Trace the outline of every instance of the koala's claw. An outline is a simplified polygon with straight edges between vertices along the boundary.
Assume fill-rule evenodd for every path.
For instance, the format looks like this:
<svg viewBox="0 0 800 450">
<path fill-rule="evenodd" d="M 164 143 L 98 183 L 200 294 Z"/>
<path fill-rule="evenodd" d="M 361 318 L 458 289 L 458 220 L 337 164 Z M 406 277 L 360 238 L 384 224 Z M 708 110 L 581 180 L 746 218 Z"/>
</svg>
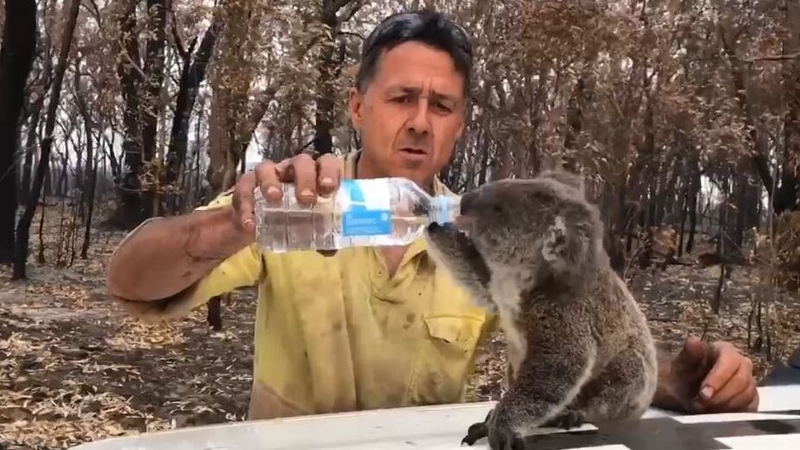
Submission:
<svg viewBox="0 0 800 450">
<path fill-rule="evenodd" d="M 446 223 L 430 222 L 427 227 L 427 231 L 430 233 L 439 233 L 456 232 L 455 228 L 450 223 Z"/>
<path fill-rule="evenodd" d="M 545 423 L 542 427 L 549 427 L 569 430 L 569 429 L 581 427 L 585 422 L 585 418 L 583 414 L 572 411 L 567 411 Z"/>
<path fill-rule="evenodd" d="M 488 431 L 489 447 L 493 450 L 525 450 L 525 443 L 523 438 L 506 427 L 501 428 L 490 428 Z"/>
<path fill-rule="evenodd" d="M 483 422 L 478 422 L 473 424 L 468 428 L 467 435 L 461 440 L 461 445 L 466 444 L 471 446 L 477 441 L 483 438 L 488 437 L 488 432 L 489 428 L 488 425 L 492 416 L 493 410 L 492 408 L 487 414 Z"/>
<path fill-rule="evenodd" d="M 465 444 L 473 446 L 475 442 L 483 438 L 488 438 L 489 448 L 493 450 L 525 450 L 525 446 L 524 439 L 509 428 L 502 420 L 498 422 L 496 417 L 493 417 L 495 410 L 491 409 L 487 415 L 484 421 L 472 424 L 468 429 L 467 434 L 461 441 L 462 446 Z"/>
<path fill-rule="evenodd" d="M 462 439 L 461 443 L 462 447 L 465 443 L 470 446 L 473 446 L 475 442 L 483 438 L 488 437 L 488 427 L 486 422 L 479 422 L 471 425 L 468 429 L 466 436 Z"/>
</svg>

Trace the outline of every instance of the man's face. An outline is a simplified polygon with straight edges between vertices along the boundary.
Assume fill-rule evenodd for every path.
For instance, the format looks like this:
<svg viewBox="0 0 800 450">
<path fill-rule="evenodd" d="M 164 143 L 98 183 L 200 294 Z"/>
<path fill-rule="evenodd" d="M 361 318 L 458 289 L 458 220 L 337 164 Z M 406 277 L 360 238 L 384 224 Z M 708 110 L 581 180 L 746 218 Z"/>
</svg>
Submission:
<svg viewBox="0 0 800 450">
<path fill-rule="evenodd" d="M 376 71 L 367 85 L 365 92 L 358 92 L 355 88 L 350 91 L 349 107 L 353 127 L 361 130 L 364 150 L 362 157 L 373 176 L 406 177 L 423 186 L 428 186 L 436 174 L 446 166 L 451 156 L 455 142 L 461 135 L 464 125 L 464 79 L 457 71 L 451 56 L 445 52 L 413 40 L 399 45 L 380 56 Z"/>
</svg>

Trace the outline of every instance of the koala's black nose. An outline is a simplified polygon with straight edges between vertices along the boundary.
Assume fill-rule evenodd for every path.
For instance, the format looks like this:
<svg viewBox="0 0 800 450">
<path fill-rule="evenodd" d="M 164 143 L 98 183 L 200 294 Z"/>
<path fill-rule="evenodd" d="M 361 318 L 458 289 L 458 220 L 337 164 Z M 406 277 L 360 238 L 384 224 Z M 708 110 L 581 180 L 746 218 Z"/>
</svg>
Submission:
<svg viewBox="0 0 800 450">
<path fill-rule="evenodd" d="M 475 191 L 471 191 L 462 195 L 460 205 L 460 214 L 464 215 L 468 214 L 470 210 L 473 206 L 478 195 Z"/>
</svg>

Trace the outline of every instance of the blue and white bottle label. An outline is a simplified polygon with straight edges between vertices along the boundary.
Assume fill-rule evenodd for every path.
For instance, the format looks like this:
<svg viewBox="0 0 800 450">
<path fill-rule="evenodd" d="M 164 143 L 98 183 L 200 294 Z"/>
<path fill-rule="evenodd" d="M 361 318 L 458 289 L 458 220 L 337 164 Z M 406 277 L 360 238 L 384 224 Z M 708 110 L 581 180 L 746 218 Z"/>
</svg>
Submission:
<svg viewBox="0 0 800 450">
<path fill-rule="evenodd" d="M 342 235 L 346 237 L 359 236 L 369 236 L 390 235 L 392 231 L 391 214 L 391 202 L 390 189 L 387 179 L 351 179 L 341 181 L 340 188 L 342 215 Z"/>
</svg>

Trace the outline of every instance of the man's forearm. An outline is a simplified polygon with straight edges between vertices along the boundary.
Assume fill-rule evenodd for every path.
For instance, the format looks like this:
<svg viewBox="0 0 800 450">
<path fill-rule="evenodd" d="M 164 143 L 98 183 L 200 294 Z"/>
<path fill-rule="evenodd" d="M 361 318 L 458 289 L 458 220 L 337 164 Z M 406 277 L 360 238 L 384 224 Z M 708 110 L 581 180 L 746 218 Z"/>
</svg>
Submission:
<svg viewBox="0 0 800 450">
<path fill-rule="evenodd" d="M 187 215 L 156 219 L 137 230 L 122 243 L 110 260 L 108 271 L 107 286 L 111 295 L 121 299 L 139 301 L 159 300 L 170 297 L 190 287 L 208 273 L 221 262 L 252 242 L 254 237 L 244 235 L 234 224 L 233 212 L 230 206 L 210 210 L 193 212 Z"/>
</svg>

